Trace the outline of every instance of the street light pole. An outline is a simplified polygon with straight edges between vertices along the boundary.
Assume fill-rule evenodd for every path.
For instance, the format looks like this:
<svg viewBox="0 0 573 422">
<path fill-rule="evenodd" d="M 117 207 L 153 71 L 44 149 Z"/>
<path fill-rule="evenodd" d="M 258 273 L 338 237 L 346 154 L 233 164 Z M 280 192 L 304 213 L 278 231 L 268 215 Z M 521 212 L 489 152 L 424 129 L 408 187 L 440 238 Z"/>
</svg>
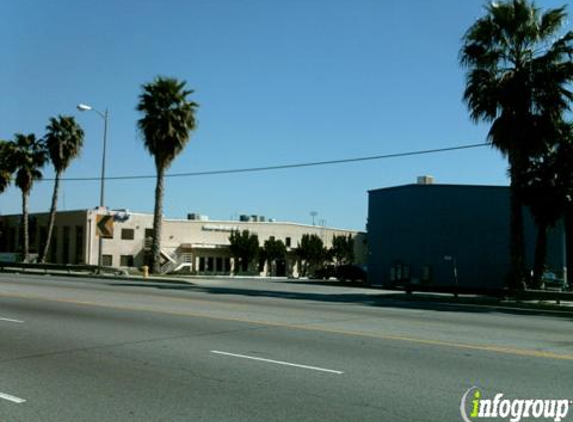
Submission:
<svg viewBox="0 0 573 422">
<path fill-rule="evenodd" d="M 103 207 L 104 205 L 105 183 L 105 177 L 106 155 L 107 134 L 108 124 L 108 110 L 107 107 L 103 116 L 104 122 L 103 150 L 102 157 L 101 177 L 100 186 L 100 206 Z"/>
<path fill-rule="evenodd" d="M 105 177 L 106 155 L 107 134 L 108 128 L 108 117 L 109 115 L 107 107 L 103 113 L 92 107 L 88 105 L 80 103 L 76 106 L 79 111 L 93 111 L 99 115 L 104 121 L 103 147 L 102 158 L 101 172 L 100 181 L 100 201 L 99 203 L 100 207 L 104 207 L 105 193 Z M 103 239 L 100 233 L 98 241 L 98 267 L 102 266 Z M 97 233 L 97 226 L 96 231 Z"/>
</svg>

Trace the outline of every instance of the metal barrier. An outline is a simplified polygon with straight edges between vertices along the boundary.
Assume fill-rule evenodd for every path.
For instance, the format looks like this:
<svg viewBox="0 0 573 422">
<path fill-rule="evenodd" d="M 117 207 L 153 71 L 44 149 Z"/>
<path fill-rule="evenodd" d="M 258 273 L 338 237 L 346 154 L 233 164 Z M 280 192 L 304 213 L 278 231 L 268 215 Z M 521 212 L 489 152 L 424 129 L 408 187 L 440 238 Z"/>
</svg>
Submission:
<svg viewBox="0 0 573 422">
<path fill-rule="evenodd" d="M 29 270 L 35 270 L 44 271 L 44 273 L 48 273 L 48 271 L 65 271 L 69 274 L 73 272 L 85 272 L 93 274 L 98 274 L 107 273 L 115 275 L 128 275 L 126 270 L 110 267 L 91 265 L 54 264 L 48 263 L 42 264 L 34 263 L 10 262 L 0 261 L 0 271 L 3 271 L 7 269 L 20 269 L 24 271 Z"/>
</svg>

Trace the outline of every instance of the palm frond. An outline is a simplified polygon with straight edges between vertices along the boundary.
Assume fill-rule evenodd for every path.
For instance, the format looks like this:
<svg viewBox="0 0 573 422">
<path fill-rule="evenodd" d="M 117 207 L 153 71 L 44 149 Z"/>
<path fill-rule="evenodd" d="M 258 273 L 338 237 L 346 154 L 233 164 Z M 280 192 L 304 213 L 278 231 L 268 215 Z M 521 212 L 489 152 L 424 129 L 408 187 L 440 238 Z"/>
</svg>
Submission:
<svg viewBox="0 0 573 422">
<path fill-rule="evenodd" d="M 71 161 L 79 155 L 83 146 L 84 136 L 84 131 L 76 122 L 73 116 L 60 116 L 56 118 L 50 118 L 49 123 L 46 127 L 47 132 L 44 138 L 49 156 L 50 160 L 57 172 L 62 172 L 70 165 Z"/>
<path fill-rule="evenodd" d="M 487 5 L 485 15 L 474 23 L 465 34 L 460 52 L 460 63 L 466 70 L 466 86 L 463 97 L 473 120 L 493 123 L 487 139 L 506 156 L 516 153 L 539 151 L 544 141 L 539 134 L 540 130 L 549 126 L 541 121 L 556 123 L 569 108 L 573 95 L 569 89 L 573 79 L 573 35 L 570 31 L 558 38 L 557 34 L 566 18 L 565 8 L 551 9 L 542 12 L 534 3 L 527 0 L 506 0 Z"/>
<path fill-rule="evenodd" d="M 46 162 L 47 158 L 47 154 L 44 143 L 36 138 L 34 134 L 23 135 L 19 133 L 15 135 L 10 147 L 10 158 L 16 174 L 15 182 L 16 186 L 26 193 L 30 191 L 34 181 L 42 177 L 40 170 Z"/>
<path fill-rule="evenodd" d="M 143 85 L 137 110 L 143 114 L 142 118 L 138 120 L 138 127 L 142 135 L 144 146 L 155 159 L 156 165 L 162 167 L 169 166 L 172 161 L 183 149 L 189 140 L 191 131 L 196 128 L 195 112 L 198 104 L 186 98 L 195 91 L 184 88 L 186 83 L 173 78 L 157 77 L 153 82 Z"/>
</svg>

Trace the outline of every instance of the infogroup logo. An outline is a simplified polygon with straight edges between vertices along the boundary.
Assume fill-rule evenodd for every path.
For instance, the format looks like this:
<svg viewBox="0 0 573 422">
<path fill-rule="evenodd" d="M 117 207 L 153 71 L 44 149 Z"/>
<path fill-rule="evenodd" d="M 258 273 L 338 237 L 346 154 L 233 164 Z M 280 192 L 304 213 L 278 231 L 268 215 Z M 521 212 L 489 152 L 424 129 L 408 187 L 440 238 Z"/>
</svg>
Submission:
<svg viewBox="0 0 573 422">
<path fill-rule="evenodd" d="M 464 422 L 474 422 L 483 418 L 496 418 L 513 422 L 519 422 L 523 420 L 551 420 L 555 422 L 559 422 L 566 418 L 573 403 L 573 401 L 568 399 L 505 399 L 503 393 L 496 393 L 492 399 L 483 398 L 481 390 L 474 386 L 466 391 L 463 395 L 461 400 L 460 409 L 461 415 Z"/>
</svg>

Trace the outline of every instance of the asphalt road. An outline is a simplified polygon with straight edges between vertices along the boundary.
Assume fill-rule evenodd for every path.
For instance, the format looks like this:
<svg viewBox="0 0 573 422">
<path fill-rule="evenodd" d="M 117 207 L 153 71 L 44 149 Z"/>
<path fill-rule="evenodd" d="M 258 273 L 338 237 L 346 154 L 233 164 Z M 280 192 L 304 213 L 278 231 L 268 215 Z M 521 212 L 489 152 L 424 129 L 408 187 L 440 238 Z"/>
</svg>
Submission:
<svg viewBox="0 0 573 422">
<path fill-rule="evenodd" d="M 0 422 L 243 421 L 459 421 L 461 396 L 472 386 L 478 386 L 485 398 L 500 392 L 511 398 L 573 399 L 573 316 L 479 307 L 430 305 L 401 302 L 374 290 L 259 280 L 199 280 L 187 283 L 130 282 L 0 274 Z M 573 404 L 568 418 L 573 421 Z"/>
</svg>

